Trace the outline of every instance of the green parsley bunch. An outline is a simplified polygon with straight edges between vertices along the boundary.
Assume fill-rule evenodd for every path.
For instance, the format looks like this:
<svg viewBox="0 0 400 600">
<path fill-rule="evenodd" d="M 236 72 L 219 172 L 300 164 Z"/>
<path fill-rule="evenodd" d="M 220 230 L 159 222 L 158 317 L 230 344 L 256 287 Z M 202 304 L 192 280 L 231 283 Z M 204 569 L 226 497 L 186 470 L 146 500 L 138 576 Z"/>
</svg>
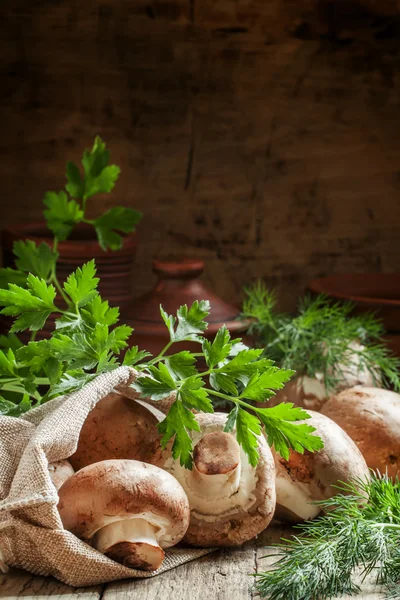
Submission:
<svg viewBox="0 0 400 600">
<path fill-rule="evenodd" d="M 323 295 L 301 299 L 296 317 L 276 311 L 276 297 L 261 281 L 256 284 L 245 289 L 246 295 L 242 310 L 243 318 L 252 320 L 250 330 L 265 349 L 265 354 L 283 368 L 291 367 L 300 375 L 305 375 L 311 378 L 322 375 L 323 382 L 328 392 L 332 391 L 345 380 L 346 371 L 352 368 L 361 371 L 369 371 L 378 386 L 392 387 L 396 391 L 400 390 L 400 359 L 392 355 L 382 340 L 384 329 L 380 321 L 371 314 L 353 315 L 354 306 L 349 302 L 333 302 Z"/>
<path fill-rule="evenodd" d="M 190 469 L 192 462 L 192 444 L 190 432 L 200 429 L 193 411 L 214 412 L 212 398 L 224 399 L 232 408 L 227 420 L 226 431 L 236 428 L 237 438 L 253 466 L 258 461 L 257 438 L 264 426 L 270 444 L 287 459 L 290 447 L 299 452 L 319 450 L 323 442 L 313 434 L 314 428 L 303 421 L 309 417 L 305 411 L 288 403 L 269 408 L 258 408 L 251 403 L 271 397 L 293 375 L 293 371 L 280 369 L 262 355 L 262 350 L 249 348 L 238 339 L 232 340 L 226 327 L 222 327 L 211 342 L 204 337 L 210 305 L 207 301 L 195 302 L 191 307 L 181 306 L 176 316 L 168 315 L 160 306 L 161 316 L 169 332 L 170 341 L 158 356 L 154 357 L 137 347 L 127 348 L 132 329 L 126 325 L 117 325 L 119 314 L 118 308 L 112 308 L 98 295 L 95 262 L 91 261 L 76 270 L 62 285 L 56 275 L 57 252 L 44 244 L 37 246 L 31 241 L 16 243 L 18 272 L 24 280 L 20 283 L 10 282 L 7 289 L 0 289 L 1 314 L 15 318 L 9 334 L 0 340 L 4 350 L 0 351 L 0 410 L 2 414 L 16 416 L 61 394 L 74 392 L 99 374 L 116 368 L 121 364 L 135 367 L 139 375 L 133 387 L 144 397 L 157 401 L 174 394 L 176 398 L 166 417 L 159 425 L 164 446 L 173 438 L 173 456 Z M 35 341 L 35 335 L 51 316 L 55 319 L 55 329 L 49 339 Z M 187 351 L 173 352 L 174 344 L 187 341 L 199 344 L 199 352 L 194 353 Z M 14 335 L 25 330 L 32 331 L 32 340 L 23 346 Z M 198 361 L 206 361 L 207 371 L 199 372 Z"/>
</svg>

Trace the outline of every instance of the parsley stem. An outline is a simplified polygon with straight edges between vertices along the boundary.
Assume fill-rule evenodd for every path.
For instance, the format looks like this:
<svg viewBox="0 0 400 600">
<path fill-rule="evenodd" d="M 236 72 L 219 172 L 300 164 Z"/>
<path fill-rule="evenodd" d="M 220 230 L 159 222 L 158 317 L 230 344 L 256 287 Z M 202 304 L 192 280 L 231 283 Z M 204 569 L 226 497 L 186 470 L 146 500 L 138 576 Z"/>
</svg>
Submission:
<svg viewBox="0 0 400 600">
<path fill-rule="evenodd" d="M 153 365 L 160 361 L 163 357 L 164 355 L 172 345 L 174 343 L 173 341 L 169 341 L 165 347 L 163 349 L 158 356 L 154 358 L 147 364 L 152 365 Z"/>
<path fill-rule="evenodd" d="M 226 394 L 218 392 L 212 389 L 207 389 L 208 393 L 218 397 L 222 399 L 226 400 L 255 411 L 257 412 L 257 408 L 249 404 L 242 400 L 238 397 L 230 396 Z"/>
</svg>

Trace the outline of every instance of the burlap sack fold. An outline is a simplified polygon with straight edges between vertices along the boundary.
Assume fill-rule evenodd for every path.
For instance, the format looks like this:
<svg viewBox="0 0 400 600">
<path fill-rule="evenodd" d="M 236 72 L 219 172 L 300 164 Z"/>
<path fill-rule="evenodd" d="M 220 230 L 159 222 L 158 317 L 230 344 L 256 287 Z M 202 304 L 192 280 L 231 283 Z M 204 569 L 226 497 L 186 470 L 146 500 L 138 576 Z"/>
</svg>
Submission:
<svg viewBox="0 0 400 600">
<path fill-rule="evenodd" d="M 64 529 L 57 508 L 58 496 L 49 476 L 48 463 L 68 458 L 76 449 L 81 428 L 88 414 L 98 402 L 116 387 L 120 390 L 134 378 L 135 372 L 127 367 L 121 367 L 113 371 L 101 375 L 77 392 L 54 400 L 29 412 L 23 418 L 0 417 L 0 564 L 22 568 L 38 575 L 51 575 L 72 586 L 84 586 L 107 582 L 123 578 L 150 577 L 207 554 L 211 550 L 199 549 L 175 548 L 168 550 L 162 567 L 152 574 L 127 568 L 106 557 Z"/>
</svg>

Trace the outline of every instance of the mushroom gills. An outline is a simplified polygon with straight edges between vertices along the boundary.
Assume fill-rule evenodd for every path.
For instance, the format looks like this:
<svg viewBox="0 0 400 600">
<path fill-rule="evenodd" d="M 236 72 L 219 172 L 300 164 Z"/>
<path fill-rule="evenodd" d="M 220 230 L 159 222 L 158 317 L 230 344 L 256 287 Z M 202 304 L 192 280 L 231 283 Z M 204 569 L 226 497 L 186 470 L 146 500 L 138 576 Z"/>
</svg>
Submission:
<svg viewBox="0 0 400 600">
<path fill-rule="evenodd" d="M 278 475 L 277 480 L 277 506 L 276 515 L 279 519 L 279 507 L 282 507 L 288 511 L 288 514 L 292 514 L 303 520 L 310 520 L 314 518 L 319 514 L 321 510 L 319 506 L 311 503 L 312 502 L 306 485 L 299 482 L 295 482 L 282 475 Z"/>
<path fill-rule="evenodd" d="M 162 564 L 165 554 L 163 550 L 159 545 L 157 541 L 157 532 L 160 530 L 144 519 L 138 518 L 129 518 L 131 519 L 120 520 L 104 526 L 95 534 L 93 541 L 94 547 L 102 553 L 127 567 L 151 571 L 157 570 Z"/>
</svg>

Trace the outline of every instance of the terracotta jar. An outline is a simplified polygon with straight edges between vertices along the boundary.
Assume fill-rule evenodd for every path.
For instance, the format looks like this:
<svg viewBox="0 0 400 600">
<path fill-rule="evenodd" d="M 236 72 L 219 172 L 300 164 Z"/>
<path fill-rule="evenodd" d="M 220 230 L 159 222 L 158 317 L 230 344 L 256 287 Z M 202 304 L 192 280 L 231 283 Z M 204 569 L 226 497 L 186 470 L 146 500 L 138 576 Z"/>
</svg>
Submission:
<svg viewBox="0 0 400 600">
<path fill-rule="evenodd" d="M 95 259 L 97 270 L 97 275 L 100 279 L 99 290 L 103 297 L 109 301 L 111 305 L 123 307 L 130 304 L 132 300 L 132 273 L 137 244 L 137 234 L 133 233 L 125 236 L 122 250 L 104 252 L 99 245 L 94 228 L 89 225 L 81 224 L 74 229 L 68 240 L 59 243 L 58 250 L 60 256 L 57 263 L 57 274 L 60 281 L 64 281 L 70 273 L 90 260 Z M 13 245 L 15 241 L 29 239 L 38 244 L 45 242 L 52 248 L 53 239 L 44 222 L 40 223 L 27 223 L 11 226 L 3 230 L 2 241 L 4 266 L 14 267 Z"/>
<path fill-rule="evenodd" d="M 240 333 L 245 331 L 248 324 L 237 319 L 239 312 L 238 308 L 222 299 L 204 285 L 200 279 L 204 269 L 204 261 L 196 259 L 183 258 L 179 260 L 169 261 L 154 260 L 153 265 L 153 272 L 157 274 L 158 280 L 153 290 L 134 301 L 122 315 L 122 321 L 126 322 L 135 329 L 129 343 L 157 355 L 169 341 L 168 331 L 160 315 L 160 303 L 168 314 L 176 315 L 177 309 L 182 305 L 191 306 L 195 300 L 209 300 L 211 307 L 210 316 L 207 320 L 209 324 L 205 337 L 212 339 L 220 327 L 225 324 L 231 332 L 232 337 L 243 337 Z M 173 351 L 179 351 L 183 349 L 195 350 L 197 343 L 186 342 L 175 346 Z"/>
<path fill-rule="evenodd" d="M 99 290 L 103 298 L 109 301 L 110 305 L 123 308 L 132 302 L 132 273 L 137 244 L 137 234 L 133 233 L 125 236 L 122 250 L 104 252 L 99 245 L 94 228 L 85 224 L 79 224 L 74 230 L 69 239 L 58 244 L 59 258 L 57 262 L 57 276 L 62 283 L 70 273 L 90 260 L 95 259 L 97 270 L 97 275 L 100 279 Z M 14 267 L 13 245 L 16 240 L 31 240 L 38 245 L 43 242 L 53 247 L 53 239 L 44 222 L 14 225 L 4 229 L 2 234 L 3 266 L 8 267 Z M 48 337 L 54 328 L 54 319 L 49 318 L 43 329 L 37 332 L 36 339 L 42 339 Z M 0 317 L 0 331 L 5 334 L 10 328 L 10 318 Z M 30 338 L 30 332 L 26 331 L 18 334 L 23 342 L 27 343 Z"/>
<path fill-rule="evenodd" d="M 324 294 L 336 300 L 350 301 L 354 303 L 356 312 L 374 312 L 378 318 L 382 319 L 385 328 L 387 332 L 386 341 L 393 352 L 400 356 L 400 274 L 372 273 L 362 274 L 341 274 L 324 277 L 313 280 L 308 287 L 311 292 L 317 294 Z"/>
</svg>

